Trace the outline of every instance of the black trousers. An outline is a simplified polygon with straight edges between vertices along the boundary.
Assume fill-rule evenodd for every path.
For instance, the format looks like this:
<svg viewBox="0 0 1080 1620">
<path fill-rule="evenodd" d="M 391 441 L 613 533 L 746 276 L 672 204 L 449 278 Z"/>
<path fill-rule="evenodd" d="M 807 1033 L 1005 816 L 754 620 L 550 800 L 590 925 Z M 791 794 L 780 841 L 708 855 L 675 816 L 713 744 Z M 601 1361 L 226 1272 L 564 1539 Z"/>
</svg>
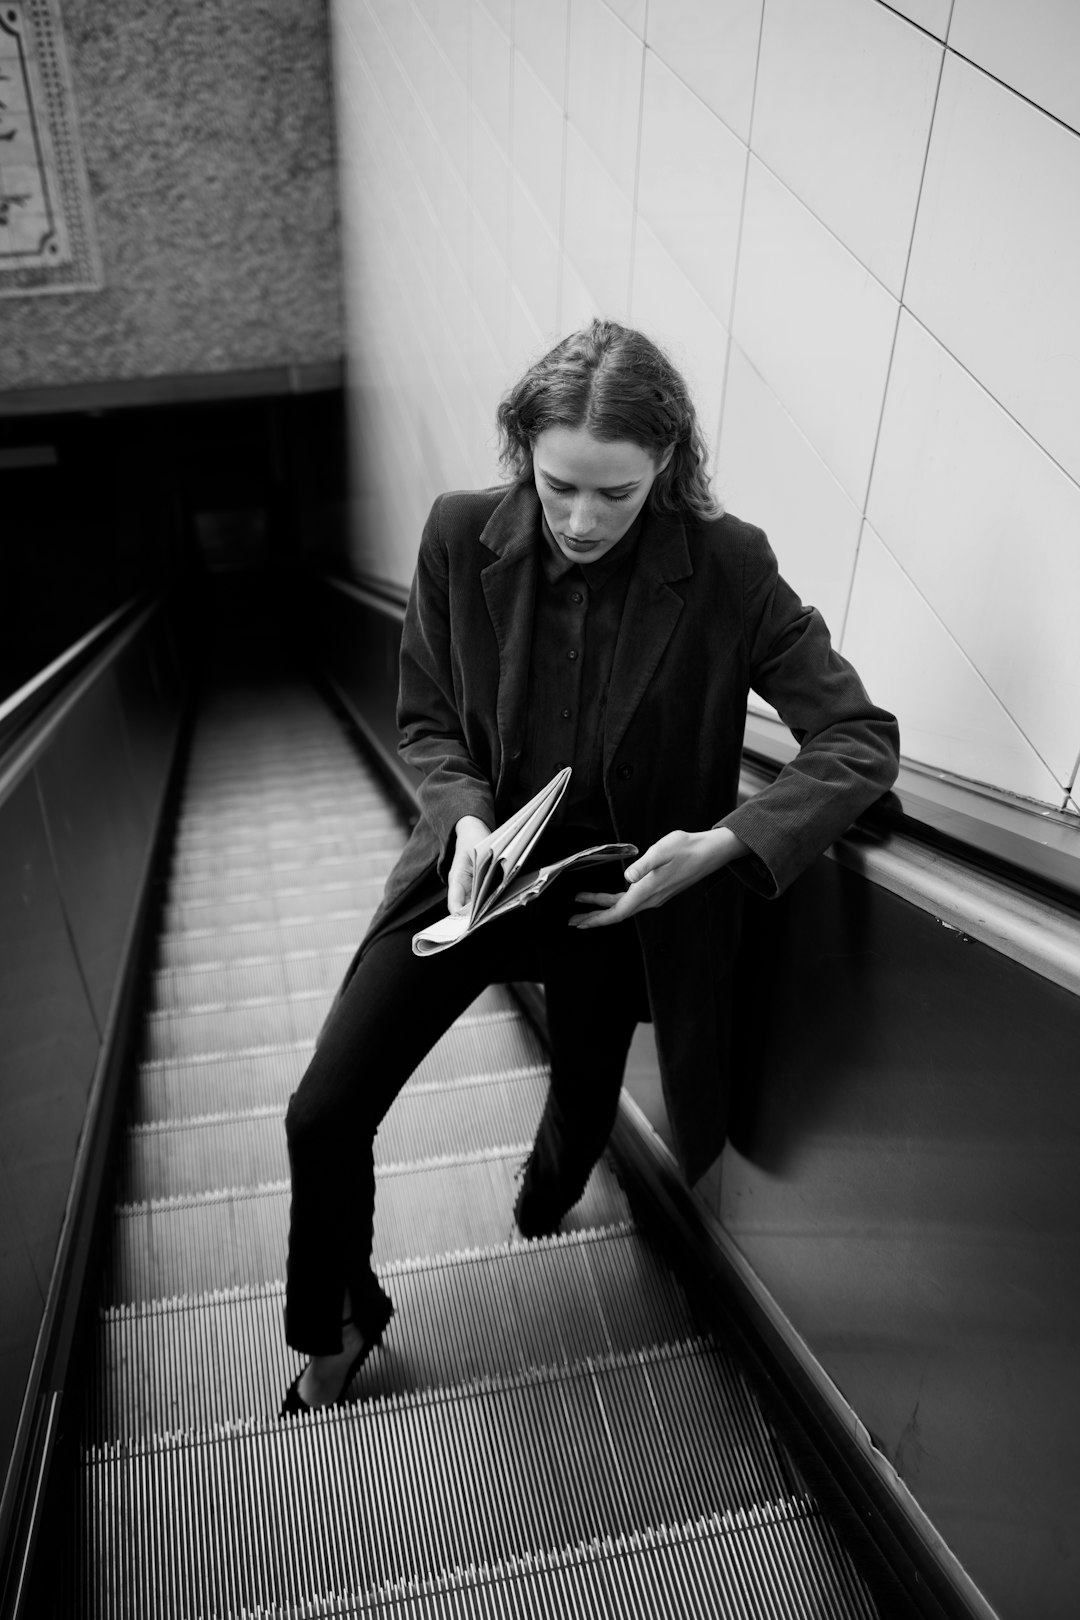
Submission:
<svg viewBox="0 0 1080 1620">
<path fill-rule="evenodd" d="M 549 1183 L 569 1207 L 580 1195 L 613 1127 L 627 1052 L 644 1002 L 643 966 L 633 922 L 582 932 L 567 925 L 577 891 L 622 888 L 621 872 L 604 867 L 562 876 L 537 902 L 490 923 L 448 951 L 420 959 L 411 952 L 412 933 L 446 911 L 442 903 L 420 920 L 383 934 L 366 950 L 288 1107 L 286 1120 L 292 1187 L 286 1302 L 286 1335 L 289 1345 L 309 1355 L 331 1354 L 341 1348 L 342 1305 L 346 1287 L 360 1328 L 379 1288 L 371 1267 L 375 1183 L 372 1146 L 380 1122 L 410 1075 L 458 1016 L 489 984 L 540 980 L 545 986 L 552 1055 L 551 1084 L 533 1152 L 543 1186 Z"/>
</svg>

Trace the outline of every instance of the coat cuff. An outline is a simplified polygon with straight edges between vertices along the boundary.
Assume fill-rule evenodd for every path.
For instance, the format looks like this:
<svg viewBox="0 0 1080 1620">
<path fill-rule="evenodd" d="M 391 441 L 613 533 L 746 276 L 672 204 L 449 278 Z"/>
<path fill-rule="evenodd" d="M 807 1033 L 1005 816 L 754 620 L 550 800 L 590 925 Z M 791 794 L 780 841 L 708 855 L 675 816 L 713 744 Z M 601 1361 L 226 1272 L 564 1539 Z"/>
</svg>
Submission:
<svg viewBox="0 0 1080 1620">
<path fill-rule="evenodd" d="M 455 848 L 455 829 L 458 821 L 465 816 L 476 816 L 492 830 L 496 825 L 494 802 L 490 790 L 481 784 L 463 779 L 460 784 L 440 786 L 434 804 L 426 801 L 422 785 L 420 791 L 422 809 L 437 838 L 439 847 L 437 870 L 440 881 L 447 882 Z"/>
<path fill-rule="evenodd" d="M 748 853 L 730 862 L 725 869 L 756 894 L 769 899 L 777 897 L 783 885 L 781 876 L 772 869 L 766 854 L 767 842 L 761 836 L 761 829 L 755 826 L 755 818 L 746 814 L 750 807 L 750 801 L 716 823 L 716 827 L 731 830 L 747 847 Z"/>
</svg>

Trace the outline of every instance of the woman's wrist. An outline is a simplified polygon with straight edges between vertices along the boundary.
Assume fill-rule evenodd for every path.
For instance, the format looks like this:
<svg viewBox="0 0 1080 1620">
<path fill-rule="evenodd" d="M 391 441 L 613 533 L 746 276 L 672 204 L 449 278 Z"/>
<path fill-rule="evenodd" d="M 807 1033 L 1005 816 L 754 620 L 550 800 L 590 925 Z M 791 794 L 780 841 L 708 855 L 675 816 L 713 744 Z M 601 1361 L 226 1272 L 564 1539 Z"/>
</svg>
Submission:
<svg viewBox="0 0 1080 1620">
<path fill-rule="evenodd" d="M 471 815 L 464 815 L 455 824 L 454 830 L 456 838 L 479 838 L 487 836 L 491 830 L 481 818 Z"/>
<path fill-rule="evenodd" d="M 749 853 L 749 847 L 731 829 L 724 827 L 713 827 L 699 835 L 703 842 L 706 853 L 706 859 L 710 870 L 718 870 Z"/>
</svg>

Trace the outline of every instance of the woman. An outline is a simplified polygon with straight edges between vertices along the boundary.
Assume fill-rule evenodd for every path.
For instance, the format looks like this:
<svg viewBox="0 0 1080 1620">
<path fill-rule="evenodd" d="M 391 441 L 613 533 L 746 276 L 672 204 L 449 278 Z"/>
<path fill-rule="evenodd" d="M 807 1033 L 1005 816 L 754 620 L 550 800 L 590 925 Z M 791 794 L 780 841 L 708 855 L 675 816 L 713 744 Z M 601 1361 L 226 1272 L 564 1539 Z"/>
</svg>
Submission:
<svg viewBox="0 0 1080 1620">
<path fill-rule="evenodd" d="M 687 1176 L 695 1180 L 722 1149 L 725 1131 L 730 972 L 738 938 L 740 884 L 775 896 L 893 782 L 897 768 L 897 724 L 869 700 L 853 668 L 832 649 L 825 624 L 782 580 L 762 531 L 718 512 L 707 481 L 704 445 L 685 383 L 666 357 L 642 334 L 597 320 L 534 364 L 497 411 L 509 487 L 439 497 L 425 526 L 402 638 L 399 710 L 402 756 L 421 771 L 421 818 L 401 856 L 287 1114 L 293 1194 L 286 1314 L 287 1341 L 312 1358 L 286 1394 L 285 1415 L 338 1400 L 393 1312 L 371 1269 L 372 1139 L 388 1106 L 433 1042 L 490 982 L 544 981 L 551 1040 L 551 1088 L 513 1212 L 523 1236 L 551 1233 L 581 1194 L 614 1122 L 625 1057 L 637 1020 L 652 1017 L 674 1135 Z M 599 841 L 629 841 L 642 852 L 629 864 L 567 874 L 533 905 L 484 926 L 450 951 L 420 960 L 410 950 L 413 932 L 469 899 L 474 846 L 565 764 L 573 765 L 569 789 L 537 853 L 541 861 Z M 735 807 L 745 707 L 750 686 L 776 707 L 801 744 L 798 756 L 753 800 Z"/>
</svg>

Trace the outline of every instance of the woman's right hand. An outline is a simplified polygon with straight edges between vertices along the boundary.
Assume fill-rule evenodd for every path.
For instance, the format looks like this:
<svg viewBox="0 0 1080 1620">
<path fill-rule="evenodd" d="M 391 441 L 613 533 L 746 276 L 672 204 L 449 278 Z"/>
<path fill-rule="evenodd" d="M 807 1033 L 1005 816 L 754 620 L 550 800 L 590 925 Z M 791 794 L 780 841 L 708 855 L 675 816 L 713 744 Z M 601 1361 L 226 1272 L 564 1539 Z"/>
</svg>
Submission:
<svg viewBox="0 0 1080 1620">
<path fill-rule="evenodd" d="M 489 835 L 490 829 L 482 820 L 473 816 L 464 816 L 455 825 L 455 851 L 450 868 L 448 882 L 448 908 L 451 914 L 461 913 L 468 905 L 472 894 L 474 865 L 474 851 L 477 844 Z"/>
</svg>

